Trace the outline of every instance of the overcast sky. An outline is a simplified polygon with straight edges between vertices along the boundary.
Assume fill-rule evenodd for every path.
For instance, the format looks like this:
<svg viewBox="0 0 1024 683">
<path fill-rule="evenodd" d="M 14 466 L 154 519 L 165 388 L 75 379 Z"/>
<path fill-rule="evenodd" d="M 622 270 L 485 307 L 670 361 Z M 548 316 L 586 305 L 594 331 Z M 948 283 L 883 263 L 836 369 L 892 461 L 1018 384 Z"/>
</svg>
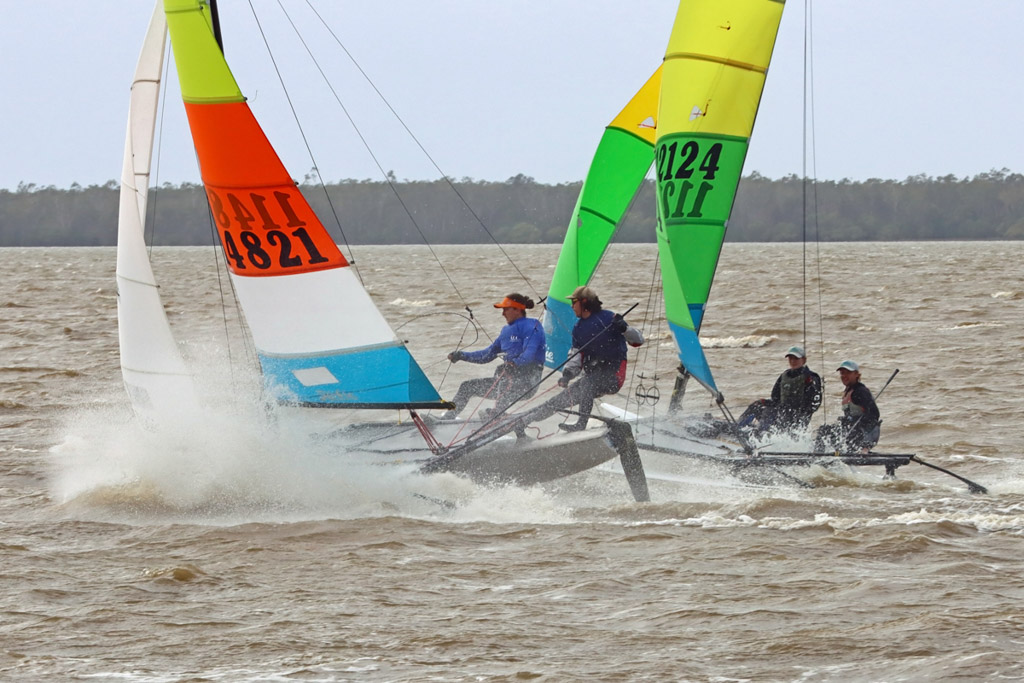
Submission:
<svg viewBox="0 0 1024 683">
<path fill-rule="evenodd" d="M 311 0 L 440 167 L 452 177 L 500 180 L 521 173 L 547 183 L 581 180 L 603 128 L 661 62 L 677 4 L 674 0 L 501 0 Z M 1024 65 L 1024 1 L 1008 0 L 818 0 L 813 6 L 816 172 L 817 178 L 903 178 L 916 174 L 965 176 L 999 168 L 1024 171 L 1024 82 L 1019 75 Z M 0 0 L 0 133 L 3 152 L 0 187 L 13 188 L 21 182 L 62 187 L 103 183 L 119 176 L 130 81 L 152 7 L 148 0 Z M 801 172 L 804 1 L 788 0 L 745 171 L 774 177 Z M 221 0 L 227 56 L 244 92 L 294 177 L 301 178 L 312 166 L 252 20 L 247 0 Z M 426 178 L 437 174 L 371 97 L 340 51 L 311 20 L 305 1 L 283 0 L 382 164 L 401 178 Z M 334 99 L 311 100 L 296 86 L 291 91 L 324 179 L 380 177 Z M 181 102 L 174 80 L 163 126 L 159 181 L 197 181 L 191 144 L 184 132 Z M 262 24 L 290 81 L 323 90 L 319 74 L 306 57 L 276 47 L 295 44 L 274 0 L 251 0 L 268 17 Z"/>
</svg>

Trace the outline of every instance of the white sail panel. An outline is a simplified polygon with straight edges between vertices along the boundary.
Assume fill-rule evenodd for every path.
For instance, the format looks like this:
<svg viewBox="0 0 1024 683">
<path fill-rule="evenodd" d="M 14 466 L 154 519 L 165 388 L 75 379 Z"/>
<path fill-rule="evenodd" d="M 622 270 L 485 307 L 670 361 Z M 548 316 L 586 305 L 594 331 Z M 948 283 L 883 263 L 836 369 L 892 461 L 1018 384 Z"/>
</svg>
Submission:
<svg viewBox="0 0 1024 683">
<path fill-rule="evenodd" d="M 397 343 L 397 338 L 350 267 L 288 275 L 261 277 L 242 277 L 232 274 L 232 281 L 258 351 L 271 354 L 299 354 L 322 353 L 338 349 Z"/>
</svg>

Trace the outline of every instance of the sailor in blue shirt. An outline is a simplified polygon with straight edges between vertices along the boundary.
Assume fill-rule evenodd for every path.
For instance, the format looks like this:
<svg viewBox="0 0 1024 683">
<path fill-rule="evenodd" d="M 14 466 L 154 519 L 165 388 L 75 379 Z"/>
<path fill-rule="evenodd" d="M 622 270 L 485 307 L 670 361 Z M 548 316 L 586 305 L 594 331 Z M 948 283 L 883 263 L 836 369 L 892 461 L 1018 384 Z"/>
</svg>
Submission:
<svg viewBox="0 0 1024 683">
<path fill-rule="evenodd" d="M 495 411 L 500 412 L 519 399 L 532 396 L 540 383 L 546 348 L 545 335 L 541 324 L 538 320 L 527 317 L 526 311 L 535 305 L 532 299 L 517 293 L 511 293 L 493 307 L 500 309 L 507 323 L 492 344 L 485 349 L 471 352 L 456 351 L 447 356 L 453 363 L 461 360 L 478 364 L 489 363 L 500 355 L 504 355 L 504 361 L 492 378 L 480 378 L 466 381 L 461 384 L 453 400 L 455 408 L 443 415 L 442 419 L 452 419 L 465 408 L 471 397 L 480 396 L 492 398 L 495 402 Z"/>
</svg>

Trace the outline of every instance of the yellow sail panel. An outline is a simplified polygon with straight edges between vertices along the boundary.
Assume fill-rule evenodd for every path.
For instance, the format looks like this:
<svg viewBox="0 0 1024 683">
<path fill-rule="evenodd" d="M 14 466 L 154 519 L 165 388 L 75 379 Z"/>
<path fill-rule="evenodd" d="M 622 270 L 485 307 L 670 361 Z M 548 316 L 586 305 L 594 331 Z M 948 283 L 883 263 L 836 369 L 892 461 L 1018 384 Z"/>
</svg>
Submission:
<svg viewBox="0 0 1024 683">
<path fill-rule="evenodd" d="M 784 4 L 775 0 L 696 0 L 681 3 L 666 53 L 662 92 L 671 94 L 671 106 L 661 105 L 658 123 L 662 135 L 674 132 L 704 133 L 746 138 L 750 136 L 776 34 L 763 28 L 779 25 Z"/>
<path fill-rule="evenodd" d="M 685 66 L 666 61 L 663 81 L 678 106 L 669 107 L 661 106 L 657 125 L 662 135 L 681 132 L 713 134 L 741 138 L 750 138 L 765 78 L 763 73 L 722 67 L 718 64 L 688 60 Z"/>
<path fill-rule="evenodd" d="M 656 129 L 656 116 L 661 85 L 662 66 L 659 67 L 616 117 L 609 123 L 609 128 L 616 128 L 640 137 L 651 145 L 655 145 Z"/>
<path fill-rule="evenodd" d="M 183 100 L 188 103 L 240 102 L 245 100 L 234 78 L 214 37 L 208 6 L 200 0 L 164 0 L 164 9 L 172 41 Z"/>
<path fill-rule="evenodd" d="M 774 46 L 775 35 L 764 32 L 763 27 L 770 25 L 779 26 L 785 2 L 778 0 L 691 0 L 680 4 L 666 53 L 667 59 L 676 54 L 689 54 L 716 61 L 726 59 L 738 65 L 744 65 L 763 71 L 767 69 Z"/>
</svg>

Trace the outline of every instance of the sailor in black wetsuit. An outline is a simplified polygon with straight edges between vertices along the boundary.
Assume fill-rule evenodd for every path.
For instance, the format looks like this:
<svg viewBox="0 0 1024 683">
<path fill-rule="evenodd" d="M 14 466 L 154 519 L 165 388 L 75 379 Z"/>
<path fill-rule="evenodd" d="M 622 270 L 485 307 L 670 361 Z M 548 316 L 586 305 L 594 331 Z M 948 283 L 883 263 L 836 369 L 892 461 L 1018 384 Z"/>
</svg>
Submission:
<svg viewBox="0 0 1024 683">
<path fill-rule="evenodd" d="M 564 431 L 578 431 L 586 428 L 596 396 L 618 393 L 626 377 L 627 345 L 637 347 L 644 342 L 641 332 L 629 326 L 621 316 L 602 308 L 602 303 L 591 287 L 578 287 L 569 297 L 574 312 L 578 319 L 572 331 L 572 348 L 558 384 L 566 390 L 529 412 L 529 421 L 540 420 L 578 403 L 580 416 L 574 424 L 559 424 Z M 572 381 L 582 375 L 578 381 Z"/>
<path fill-rule="evenodd" d="M 821 377 L 806 366 L 806 354 L 801 346 L 791 346 L 785 355 L 791 367 L 780 375 L 773 387 L 770 399 L 760 399 L 751 404 L 738 419 L 740 427 L 751 426 L 759 436 L 770 430 L 784 431 L 793 434 L 806 429 L 814 413 L 822 405 Z"/>
<path fill-rule="evenodd" d="M 819 428 L 815 440 L 815 452 L 835 450 L 842 452 L 867 452 L 878 442 L 880 435 L 880 412 L 869 389 L 860 380 L 859 366 L 855 361 L 846 360 L 837 368 L 842 382 L 846 387 L 842 400 L 843 414 L 836 424 L 825 425 Z"/>
</svg>

